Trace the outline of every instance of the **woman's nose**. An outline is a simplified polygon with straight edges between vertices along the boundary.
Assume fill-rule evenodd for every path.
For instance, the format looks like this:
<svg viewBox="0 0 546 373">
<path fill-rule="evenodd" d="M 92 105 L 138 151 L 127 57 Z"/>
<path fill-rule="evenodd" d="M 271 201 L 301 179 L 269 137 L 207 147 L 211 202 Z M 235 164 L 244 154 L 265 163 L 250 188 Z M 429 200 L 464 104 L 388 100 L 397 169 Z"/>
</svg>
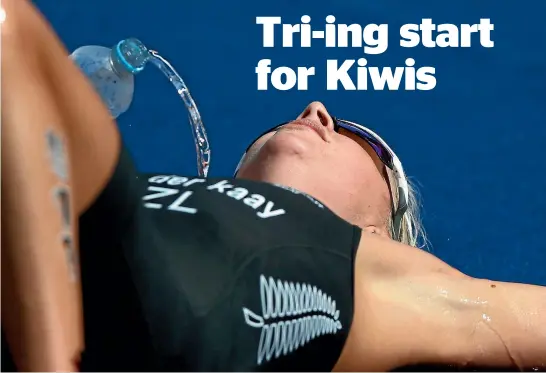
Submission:
<svg viewBox="0 0 546 373">
<path fill-rule="evenodd" d="M 325 106 L 321 102 L 315 101 L 308 105 L 304 111 L 299 115 L 297 119 L 307 119 L 316 121 L 320 122 L 324 126 L 333 131 L 334 127 L 333 121 Z"/>
</svg>

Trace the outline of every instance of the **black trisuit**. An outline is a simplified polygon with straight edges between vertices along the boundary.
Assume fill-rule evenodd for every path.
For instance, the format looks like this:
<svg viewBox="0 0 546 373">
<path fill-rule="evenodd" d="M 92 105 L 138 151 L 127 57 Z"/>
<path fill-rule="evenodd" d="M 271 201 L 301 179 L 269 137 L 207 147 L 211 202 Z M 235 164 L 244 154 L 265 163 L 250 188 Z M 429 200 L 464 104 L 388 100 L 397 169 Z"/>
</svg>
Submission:
<svg viewBox="0 0 546 373">
<path fill-rule="evenodd" d="M 353 266 L 361 232 L 359 228 L 343 220 L 318 201 L 294 189 L 241 179 L 186 177 L 166 174 L 144 175 L 138 173 L 127 151 L 123 149 L 114 173 L 98 199 L 80 218 L 80 249 L 86 333 L 86 350 L 82 359 L 82 370 L 91 371 L 240 371 L 331 370 L 339 357 L 347 337 L 353 317 Z"/>
</svg>

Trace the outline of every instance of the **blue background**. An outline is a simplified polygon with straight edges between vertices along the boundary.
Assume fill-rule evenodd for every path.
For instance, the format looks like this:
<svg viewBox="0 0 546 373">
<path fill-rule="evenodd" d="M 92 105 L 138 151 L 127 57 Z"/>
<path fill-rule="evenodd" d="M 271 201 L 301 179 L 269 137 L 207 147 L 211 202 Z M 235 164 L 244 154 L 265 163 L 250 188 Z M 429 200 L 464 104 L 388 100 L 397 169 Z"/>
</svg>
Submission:
<svg viewBox="0 0 546 373">
<path fill-rule="evenodd" d="M 460 1 L 449 4 L 437 1 L 283 0 L 265 2 L 244 0 L 220 1 L 159 0 L 155 1 L 103 0 L 84 1 L 62 0 L 37 0 L 38 4 L 70 51 L 84 44 L 112 45 L 126 37 L 137 37 L 167 58 L 183 76 L 197 102 L 207 128 L 212 149 L 211 176 L 231 175 L 245 147 L 260 131 L 294 117 L 312 100 L 321 100 L 334 115 L 366 124 L 378 131 L 393 147 L 420 188 L 424 205 L 424 220 L 432 245 L 432 252 L 454 266 L 473 276 L 546 285 L 546 156 L 546 1 L 532 0 L 508 1 Z M 123 135 L 143 171 L 195 173 L 195 156 L 185 109 L 168 81 L 151 67 L 138 76 L 134 106 L 118 121 Z M 283 16 L 283 23 L 298 23 L 304 13 L 312 17 L 311 25 L 321 31 L 326 16 L 333 13 L 339 23 L 389 23 L 390 39 L 389 51 L 380 56 L 364 56 L 361 48 L 327 49 L 317 44 L 311 48 L 261 48 L 262 30 L 255 22 L 256 16 Z M 369 66 L 403 66 L 407 57 L 415 58 L 417 66 L 436 66 L 437 87 L 431 91 L 326 91 L 325 64 L 326 59 L 355 59 L 367 57 Z M 492 36 L 496 46 L 491 49 L 481 48 L 476 38 L 471 49 L 405 49 L 398 46 L 398 27 L 405 23 L 420 23 L 421 18 L 432 18 L 434 23 L 478 23 L 480 18 L 490 18 L 495 27 Z M 308 91 L 257 91 L 255 65 L 261 58 L 271 58 L 274 66 L 317 66 L 317 75 L 311 79 Z"/>
</svg>

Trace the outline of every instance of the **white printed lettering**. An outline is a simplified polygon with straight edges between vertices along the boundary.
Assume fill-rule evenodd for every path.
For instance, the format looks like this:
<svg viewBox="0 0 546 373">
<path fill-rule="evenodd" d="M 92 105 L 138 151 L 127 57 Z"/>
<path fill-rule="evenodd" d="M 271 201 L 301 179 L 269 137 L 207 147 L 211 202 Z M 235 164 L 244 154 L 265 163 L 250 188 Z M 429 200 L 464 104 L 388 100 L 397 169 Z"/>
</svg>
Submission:
<svg viewBox="0 0 546 373">
<path fill-rule="evenodd" d="M 298 190 L 294 188 L 286 186 L 279 184 L 272 184 L 280 188 L 291 192 L 297 195 L 302 195 L 312 202 L 318 207 L 322 209 L 325 207 L 318 201 L 309 195 Z"/>
<path fill-rule="evenodd" d="M 147 201 L 165 197 L 168 196 L 177 194 L 179 192 L 177 189 L 167 188 L 152 186 L 148 186 L 148 191 L 155 192 L 158 192 L 146 195 L 142 199 L 143 201 Z M 145 207 L 155 209 L 160 209 L 162 206 L 162 204 L 156 203 L 151 203 L 149 202 L 144 204 Z"/>
<path fill-rule="evenodd" d="M 201 183 L 203 183 L 207 180 L 199 178 L 195 178 L 190 180 L 183 185 L 185 187 L 187 187 L 194 184 Z"/>
<path fill-rule="evenodd" d="M 181 212 L 183 213 L 194 214 L 197 212 L 197 209 L 183 206 L 181 205 L 194 193 L 191 191 L 186 191 L 180 195 L 171 205 L 169 205 L 167 209 L 169 210 Z"/>
<path fill-rule="evenodd" d="M 163 183 L 167 181 L 171 178 L 171 176 L 163 175 L 158 175 L 150 177 L 148 181 L 152 183 L 156 183 L 159 184 Z"/>
<path fill-rule="evenodd" d="M 270 201 L 265 205 L 264 211 L 260 212 L 257 213 L 257 216 L 264 219 L 268 218 L 285 214 L 285 210 L 283 209 L 272 210 L 274 205 L 274 203 Z"/>
<path fill-rule="evenodd" d="M 275 203 L 266 199 L 263 195 L 257 194 L 250 194 L 248 189 L 241 187 L 237 187 L 229 183 L 229 180 L 221 180 L 205 187 L 208 191 L 214 191 L 227 196 L 237 201 L 241 201 L 246 205 L 255 210 L 258 218 L 265 219 L 286 214 L 285 210 L 281 208 L 275 208 Z M 168 210 L 189 214 L 196 214 L 198 209 L 187 205 L 188 199 L 193 195 L 194 191 L 182 191 L 177 188 L 170 188 L 155 186 L 148 186 L 148 194 L 143 197 L 144 207 L 151 209 L 160 209 L 164 208 Z M 196 184 L 206 182 L 206 179 L 200 178 L 190 179 L 186 177 L 173 175 L 157 175 L 149 178 L 149 183 L 164 184 L 174 186 L 181 186 L 185 187 Z M 174 195 L 178 195 L 172 204 L 170 201 L 164 204 L 158 201 L 150 202 L 151 201 Z"/>
<path fill-rule="evenodd" d="M 180 185 L 188 181 L 188 178 L 186 177 L 173 176 L 168 180 L 167 184 L 173 186 Z"/>
<path fill-rule="evenodd" d="M 434 24 L 430 18 L 424 18 L 420 24 L 405 24 L 400 29 L 400 46 L 407 48 L 417 47 L 420 43 L 425 47 L 430 48 L 438 47 L 442 48 L 449 47 L 453 48 L 460 47 L 471 47 L 473 34 L 479 33 L 481 47 L 490 48 L 494 46 L 494 41 L 491 40 L 491 33 L 494 29 L 494 25 L 490 21 L 490 19 L 480 19 L 480 24 L 462 24 L 459 26 L 452 24 Z"/>
<path fill-rule="evenodd" d="M 281 17 L 256 17 L 256 24 L 263 25 L 263 47 L 274 47 L 274 25 L 281 24 Z"/>
<path fill-rule="evenodd" d="M 243 202 L 247 205 L 255 209 L 259 208 L 262 204 L 266 202 L 266 198 L 261 195 L 257 194 L 252 194 L 251 196 L 244 199 Z"/>
<path fill-rule="evenodd" d="M 225 189 L 229 189 L 233 188 L 233 185 L 230 184 L 229 185 L 227 180 L 223 180 L 207 187 L 208 190 L 218 190 L 219 193 L 224 193 Z"/>
<path fill-rule="evenodd" d="M 327 90 L 338 90 L 338 81 L 342 83 L 344 90 L 356 90 L 356 88 L 350 77 L 348 73 L 349 69 L 354 65 L 355 60 L 348 60 L 344 61 L 342 65 L 338 68 L 338 60 L 327 60 Z"/>
<path fill-rule="evenodd" d="M 239 187 L 234 188 L 234 189 L 227 192 L 226 195 L 233 198 L 237 200 L 241 200 L 249 194 L 247 193 L 249 193 L 247 189 Z"/>
</svg>

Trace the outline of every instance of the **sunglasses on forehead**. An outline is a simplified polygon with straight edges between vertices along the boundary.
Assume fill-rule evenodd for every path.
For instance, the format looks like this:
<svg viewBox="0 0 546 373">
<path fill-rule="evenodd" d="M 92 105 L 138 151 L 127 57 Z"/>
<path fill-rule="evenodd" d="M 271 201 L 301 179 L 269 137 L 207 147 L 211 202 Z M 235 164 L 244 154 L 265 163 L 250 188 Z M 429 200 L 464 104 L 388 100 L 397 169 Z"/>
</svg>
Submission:
<svg viewBox="0 0 546 373">
<path fill-rule="evenodd" d="M 405 214 L 408 208 L 408 200 L 409 190 L 407 180 L 403 170 L 402 164 L 396 155 L 381 137 L 369 129 L 359 124 L 338 118 L 332 117 L 335 132 L 339 132 L 340 128 L 352 133 L 367 142 L 385 166 L 391 170 L 394 177 L 394 183 L 398 190 L 398 200 L 395 207 L 393 205 L 393 239 L 400 241 L 402 233 L 402 224 L 406 224 L 407 228 L 408 234 L 412 235 L 411 224 Z M 277 129 L 290 122 L 286 122 L 276 126 L 263 133 L 254 140 L 246 150 L 237 167 L 235 174 L 236 176 L 247 152 L 258 139 L 267 134 Z M 410 237 L 410 243 L 414 238 Z"/>
</svg>

